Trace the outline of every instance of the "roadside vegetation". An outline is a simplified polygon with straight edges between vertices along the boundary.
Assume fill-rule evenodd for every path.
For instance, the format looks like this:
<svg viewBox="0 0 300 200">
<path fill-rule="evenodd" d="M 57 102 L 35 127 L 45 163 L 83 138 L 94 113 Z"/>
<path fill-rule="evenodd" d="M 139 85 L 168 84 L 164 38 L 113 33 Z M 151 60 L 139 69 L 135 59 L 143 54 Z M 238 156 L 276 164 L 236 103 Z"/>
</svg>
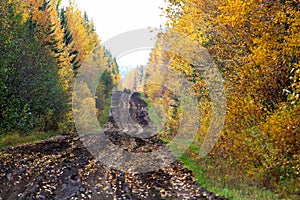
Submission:
<svg viewBox="0 0 300 200">
<path fill-rule="evenodd" d="M 199 146 L 207 133 L 211 119 L 211 111 L 213 104 L 209 92 L 203 67 L 191 62 L 193 58 L 197 58 L 204 63 L 211 58 L 223 77 L 224 91 L 226 95 L 226 120 L 220 137 L 214 148 L 207 157 L 207 159 L 197 160 L 198 153 L 187 152 L 188 156 L 183 157 L 185 162 L 195 170 L 204 170 L 207 177 L 218 182 L 225 191 L 232 188 L 243 190 L 244 196 L 239 196 L 239 192 L 234 192 L 228 196 L 244 199 L 249 192 L 250 198 L 263 199 L 267 198 L 272 199 L 276 197 L 288 199 L 299 199 L 300 195 L 300 96 L 300 50 L 299 46 L 300 20 L 300 1 L 239 1 L 221 0 L 215 1 L 197 0 L 169 0 L 169 5 L 165 10 L 165 15 L 168 19 L 167 25 L 169 32 L 160 34 L 156 45 L 151 54 L 149 63 L 143 70 L 143 79 L 139 77 L 141 73 L 136 73 L 137 78 L 132 78 L 135 82 L 137 90 L 143 92 L 145 97 L 151 100 L 151 105 L 160 104 L 166 114 L 164 126 L 161 136 L 165 140 L 171 140 L 175 136 L 182 119 L 181 106 L 176 95 L 171 92 L 181 85 L 169 84 L 175 87 L 166 88 L 165 83 L 178 81 L 173 79 L 168 71 L 172 70 L 187 79 L 198 99 L 201 114 L 200 125 L 194 143 Z M 172 33 L 179 34 L 200 45 L 206 50 L 207 54 L 196 54 L 194 50 L 187 45 L 185 40 L 173 38 Z M 181 48 L 190 53 L 179 55 L 171 51 L 163 50 Z M 161 85 L 150 85 L 151 82 L 162 83 Z"/>
<path fill-rule="evenodd" d="M 66 7 L 59 6 L 61 1 L 27 0 L 17 0 L 13 1 L 5 0 L 0 2 L 0 53 L 0 144 L 2 148 L 12 145 L 34 141 L 61 134 L 72 134 L 76 132 L 73 115 L 76 111 L 72 112 L 72 98 L 80 96 L 75 107 L 84 110 L 97 106 L 95 114 L 103 126 L 109 113 L 111 92 L 121 79 L 116 62 L 109 52 L 101 46 L 101 42 L 96 32 L 93 22 L 89 18 L 86 12 L 81 12 L 77 7 L 74 1 L 70 1 L 70 5 Z M 98 84 L 98 88 L 95 94 L 98 98 L 89 99 L 93 86 L 82 83 L 80 92 L 73 90 L 75 79 L 88 70 L 91 65 L 103 72 Z M 80 116 L 84 118 L 90 117 L 84 113 Z M 94 56 L 92 62 L 90 56 Z M 88 72 L 83 74 L 89 76 Z"/>
</svg>

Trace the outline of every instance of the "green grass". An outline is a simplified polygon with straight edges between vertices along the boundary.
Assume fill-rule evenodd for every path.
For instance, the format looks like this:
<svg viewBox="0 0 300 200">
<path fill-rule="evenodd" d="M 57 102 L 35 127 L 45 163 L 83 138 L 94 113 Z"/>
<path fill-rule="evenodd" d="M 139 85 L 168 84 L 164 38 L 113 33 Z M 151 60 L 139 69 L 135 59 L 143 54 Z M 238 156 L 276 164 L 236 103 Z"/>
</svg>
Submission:
<svg viewBox="0 0 300 200">
<path fill-rule="evenodd" d="M 161 128 L 163 125 L 163 120 L 164 116 L 160 116 L 158 112 L 159 112 L 158 107 L 156 110 L 154 107 L 153 102 L 149 99 L 145 97 L 144 93 L 140 93 L 140 95 L 141 99 L 147 103 L 147 108 L 149 117 L 153 123 L 157 128 Z"/>
<path fill-rule="evenodd" d="M 271 191 L 264 188 L 257 187 L 251 186 L 240 179 L 235 177 L 231 177 L 233 174 L 222 174 L 219 169 L 210 169 L 208 172 L 207 166 L 212 167 L 213 160 L 210 158 L 200 160 L 198 157 L 200 147 L 192 143 L 186 153 L 180 156 L 179 159 L 187 168 L 193 171 L 194 176 L 196 180 L 200 186 L 204 187 L 220 196 L 223 196 L 233 200 L 271 200 L 282 199 L 278 195 Z M 168 140 L 170 139 L 162 138 L 162 141 L 168 144 L 172 141 Z M 189 141 L 181 141 L 185 143 Z M 226 166 L 225 162 L 222 163 Z"/>
<path fill-rule="evenodd" d="M 163 142 L 168 144 L 169 143 L 171 142 L 169 139 L 165 138 L 160 138 Z"/>
<path fill-rule="evenodd" d="M 145 97 L 145 94 L 141 92 L 140 94 L 140 98 L 147 103 L 147 109 L 149 110 L 151 107 L 152 101 L 149 99 Z"/>
<path fill-rule="evenodd" d="M 226 197 L 230 199 L 237 200 L 258 200 L 263 199 L 261 200 L 266 200 L 270 199 L 271 200 L 280 199 L 279 196 L 272 192 L 263 188 L 253 187 L 255 186 L 250 186 L 244 183 L 238 182 L 233 184 L 239 184 L 239 188 L 235 188 L 225 181 L 223 182 L 217 179 L 222 179 L 221 177 L 226 175 L 219 174 L 216 172 L 213 176 L 207 177 L 207 170 L 204 170 L 199 164 L 188 157 L 187 154 L 183 154 L 180 158 L 181 162 L 183 162 L 185 166 L 189 169 L 193 171 L 195 178 L 199 185 L 206 188 L 210 191 L 214 192 L 218 195 Z"/>
<path fill-rule="evenodd" d="M 21 134 L 17 132 L 12 132 L 14 133 L 5 133 L 0 135 L 0 149 L 2 150 L 12 146 L 14 146 L 22 144 L 26 144 L 34 142 L 43 140 L 54 136 L 58 136 L 59 134 L 51 132 L 34 132 L 26 134 Z"/>
</svg>

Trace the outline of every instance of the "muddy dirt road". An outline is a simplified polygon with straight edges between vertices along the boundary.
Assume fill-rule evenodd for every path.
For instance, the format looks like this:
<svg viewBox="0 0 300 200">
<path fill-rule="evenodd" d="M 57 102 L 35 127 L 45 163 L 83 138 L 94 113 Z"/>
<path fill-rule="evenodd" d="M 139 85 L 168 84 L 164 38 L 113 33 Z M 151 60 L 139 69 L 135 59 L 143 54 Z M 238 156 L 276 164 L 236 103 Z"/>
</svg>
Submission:
<svg viewBox="0 0 300 200">
<path fill-rule="evenodd" d="M 192 172 L 184 167 L 178 160 L 168 166 L 158 170 L 150 172 L 140 173 L 124 171 L 110 168 L 97 161 L 93 156 L 85 147 L 79 137 L 75 135 L 66 135 L 50 139 L 41 142 L 9 148 L 4 151 L 0 152 L 0 199 L 5 200 L 28 199 L 55 199 L 59 200 L 70 199 L 95 199 L 99 200 L 124 199 L 150 199 L 148 200 L 160 199 L 227 199 L 223 197 L 219 197 L 198 185 L 194 179 Z M 113 103 L 129 110 L 130 118 L 117 114 L 119 111 L 113 111 L 115 106 L 112 107 L 112 111 L 104 130 L 111 142 L 130 152 L 145 152 L 154 151 L 165 144 L 155 135 L 155 127 L 152 126 L 146 108 L 147 104 L 141 100 L 138 93 L 118 92 L 113 94 Z M 148 127 L 143 136 L 134 135 L 141 127 Z M 127 97 L 130 103 L 122 101 Z"/>
</svg>

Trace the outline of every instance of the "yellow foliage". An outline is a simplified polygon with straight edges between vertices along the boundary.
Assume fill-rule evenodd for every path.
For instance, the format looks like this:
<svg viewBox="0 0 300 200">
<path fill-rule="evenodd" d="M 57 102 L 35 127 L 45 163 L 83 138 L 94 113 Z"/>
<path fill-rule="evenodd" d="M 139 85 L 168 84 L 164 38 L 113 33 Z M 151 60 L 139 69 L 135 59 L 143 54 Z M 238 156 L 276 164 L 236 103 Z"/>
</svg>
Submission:
<svg viewBox="0 0 300 200">
<path fill-rule="evenodd" d="M 169 28 L 189 37 L 208 49 L 209 53 L 224 75 L 227 98 L 227 113 L 225 127 L 220 141 L 211 156 L 222 156 L 231 159 L 232 163 L 238 163 L 249 175 L 260 174 L 265 177 L 274 176 L 275 182 L 281 181 L 280 177 L 287 176 L 299 176 L 299 138 L 300 112 L 299 108 L 300 90 L 300 2 L 293 0 L 282 1 L 252 0 L 247 1 L 239 0 L 219 0 L 215 1 L 199 0 L 171 1 L 165 15 L 169 18 Z M 181 57 L 168 53 L 171 67 L 187 77 L 197 77 L 190 80 L 199 98 L 209 103 L 209 98 L 200 74 L 195 73 L 193 66 Z M 201 111 L 205 115 L 199 133 L 199 139 L 209 125 L 209 107 L 204 106 Z"/>
</svg>

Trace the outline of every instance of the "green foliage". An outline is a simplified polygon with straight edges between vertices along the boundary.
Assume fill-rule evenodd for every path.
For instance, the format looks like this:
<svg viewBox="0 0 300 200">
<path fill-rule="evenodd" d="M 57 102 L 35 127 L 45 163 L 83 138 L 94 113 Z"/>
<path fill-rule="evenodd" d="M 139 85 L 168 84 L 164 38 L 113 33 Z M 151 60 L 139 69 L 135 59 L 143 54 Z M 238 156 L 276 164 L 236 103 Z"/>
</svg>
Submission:
<svg viewBox="0 0 300 200">
<path fill-rule="evenodd" d="M 0 61 L 1 71 L 3 71 L 0 76 L 2 89 L 0 93 L 2 94 L 1 101 L 1 130 L 6 131 L 18 130 L 27 131 L 34 129 L 49 130 L 57 129 L 57 123 L 62 119 L 62 115 L 66 112 L 65 108 L 67 103 L 67 97 L 64 92 L 58 74 L 55 58 L 48 54 L 48 50 L 42 47 L 40 42 L 32 36 L 30 28 L 30 21 L 23 23 L 21 22 L 20 13 L 16 16 L 13 4 L 6 4 L 6 6 L 11 7 L 10 11 L 6 15 L 9 24 L 1 23 L 1 29 L 7 29 L 7 32 L 1 32 L 1 38 L 5 38 L 1 42 L 0 46 L 2 54 Z"/>
<path fill-rule="evenodd" d="M 99 122 L 101 126 L 105 125 L 110 112 L 111 104 L 111 97 L 113 89 L 116 88 L 121 80 L 117 64 L 115 59 L 112 58 L 111 54 L 107 51 L 106 51 L 104 56 L 106 57 L 107 61 L 106 66 L 105 64 L 105 69 L 102 74 L 98 83 L 96 91 L 96 99 L 97 117 Z"/>
<path fill-rule="evenodd" d="M 11 132 L 17 131 L 20 136 L 28 132 L 37 131 L 55 131 L 59 133 L 72 133 L 74 130 L 74 125 L 72 113 L 72 89 L 74 82 L 74 78 L 78 70 L 82 63 L 100 42 L 96 33 L 92 22 L 88 20 L 87 14 L 83 15 L 79 9 L 73 3 L 68 7 L 59 12 L 58 7 L 59 1 L 30 0 L 26 1 L 13 1 L 5 0 L 0 2 L 0 30 L 1 28 L 0 38 L 0 133 Z M 111 65 L 102 78 L 100 85 L 104 86 L 103 91 L 99 90 L 97 91 L 106 95 L 104 99 L 109 99 L 109 95 L 113 87 L 119 82 L 120 78 L 118 67 L 114 59 L 110 57 Z M 92 109 L 96 112 L 95 105 L 95 98 L 90 99 L 83 99 L 82 106 Z M 104 55 L 104 50 L 100 50 L 97 59 L 100 67 L 107 64 L 108 60 Z M 106 103 L 103 107 L 107 115 L 108 107 Z M 87 86 L 87 90 L 91 90 L 91 86 Z"/>
</svg>

